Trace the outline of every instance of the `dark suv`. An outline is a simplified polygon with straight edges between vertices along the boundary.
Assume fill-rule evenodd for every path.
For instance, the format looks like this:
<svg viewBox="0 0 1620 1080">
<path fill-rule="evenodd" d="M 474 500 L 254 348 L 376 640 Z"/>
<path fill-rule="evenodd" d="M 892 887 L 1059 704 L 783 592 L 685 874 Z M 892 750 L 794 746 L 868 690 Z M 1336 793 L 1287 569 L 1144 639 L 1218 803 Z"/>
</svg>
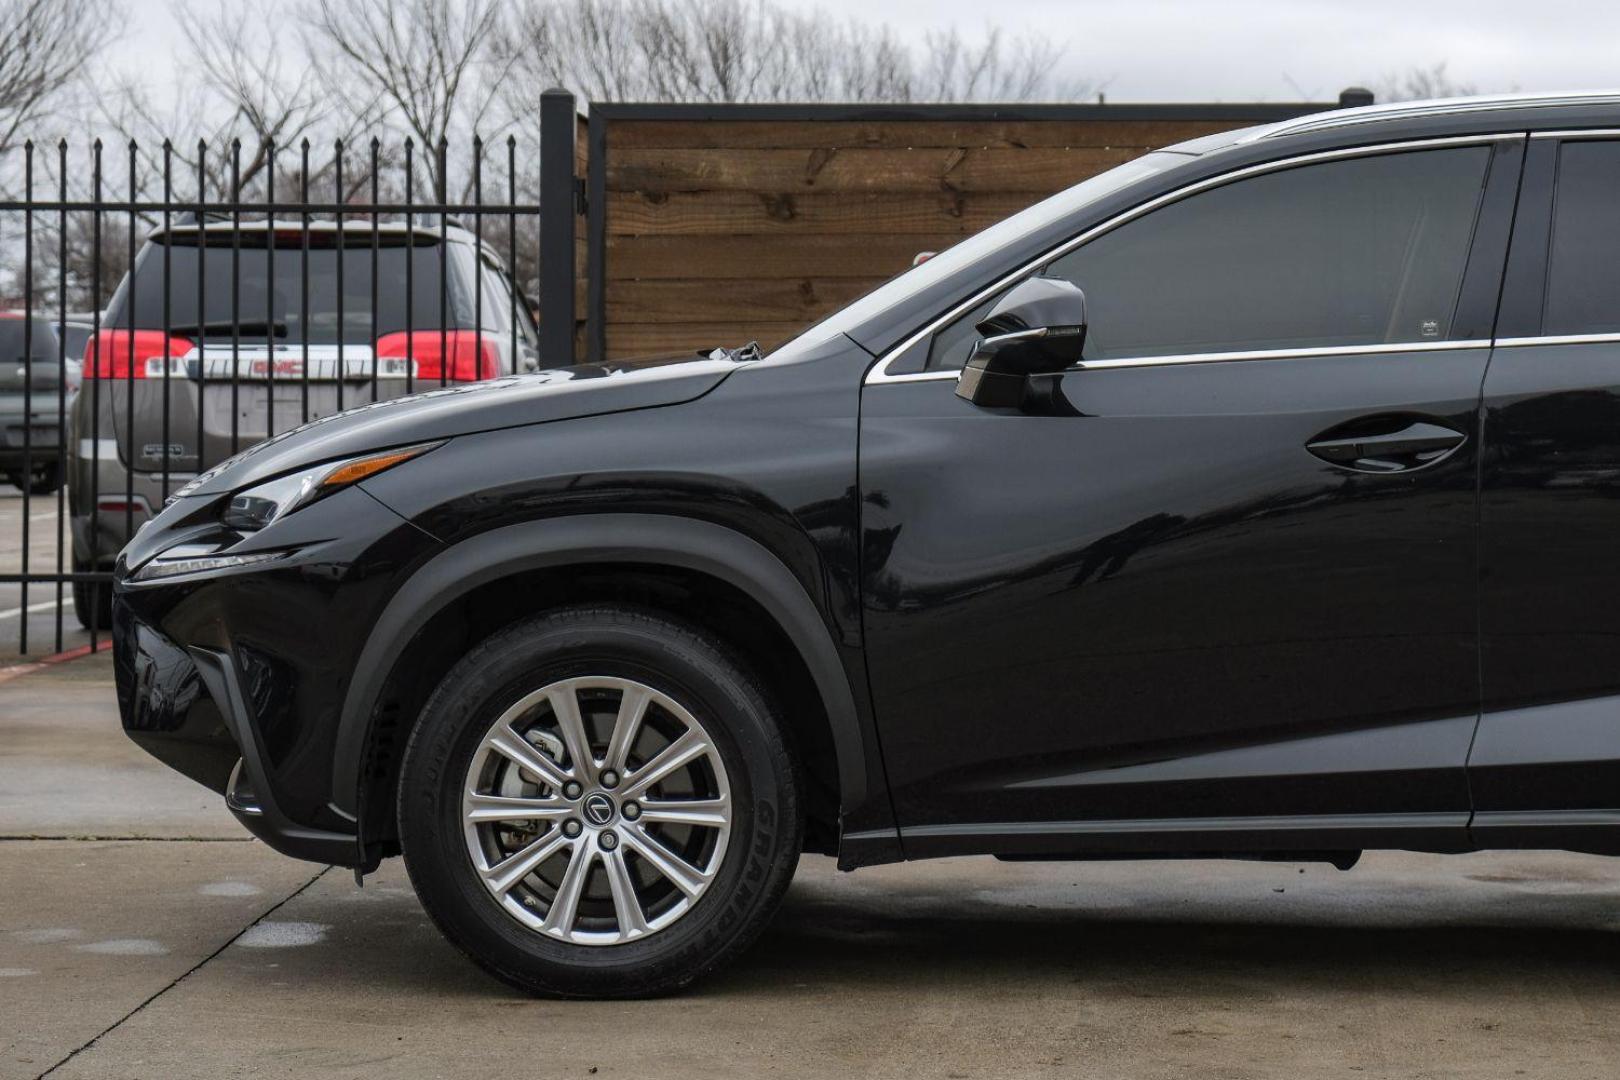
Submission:
<svg viewBox="0 0 1620 1080">
<path fill-rule="evenodd" d="M 100 329 L 83 344 L 85 391 L 74 408 L 70 482 L 74 570 L 107 570 L 129 537 L 161 508 L 166 497 L 199 471 L 266 437 L 352 406 L 451 383 L 459 384 L 537 369 L 537 336 L 530 312 L 497 252 L 465 228 L 436 220 L 404 223 L 272 221 L 178 223 L 150 235 L 100 321 Z M 82 624 L 105 623 L 110 589 L 74 584 L 74 602 Z"/>
<path fill-rule="evenodd" d="M 735 956 L 769 919 L 802 851 L 835 853 L 842 867 L 965 853 L 1017 859 L 1226 856 L 1351 863 L 1367 847 L 1453 852 L 1496 846 L 1620 852 L 1620 273 L 1620 98 L 1593 96 L 1390 106 L 1322 115 L 1176 145 L 1083 183 L 937 255 L 758 361 L 725 351 L 664 366 L 595 365 L 380 403 L 279 436 L 200 476 L 120 555 L 114 632 L 123 724 L 143 747 L 220 792 L 248 828 L 285 853 L 367 870 L 401 850 L 425 908 L 459 946 L 498 977 L 537 991 L 598 995 L 664 992 Z"/>
</svg>

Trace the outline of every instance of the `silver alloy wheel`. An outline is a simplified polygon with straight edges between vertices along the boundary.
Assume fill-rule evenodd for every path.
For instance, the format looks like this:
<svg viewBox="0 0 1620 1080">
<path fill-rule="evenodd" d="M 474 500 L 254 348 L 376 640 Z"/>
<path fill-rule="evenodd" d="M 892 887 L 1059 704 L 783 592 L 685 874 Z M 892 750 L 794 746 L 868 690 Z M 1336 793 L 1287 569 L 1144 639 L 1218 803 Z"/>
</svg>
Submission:
<svg viewBox="0 0 1620 1080">
<path fill-rule="evenodd" d="M 494 720 L 474 754 L 465 779 L 462 812 L 467 849 L 479 877 L 504 909 L 526 926 L 563 941 L 583 945 L 612 945 L 640 939 L 674 924 L 704 894 L 722 863 L 731 829 L 729 780 L 716 745 L 689 710 L 660 691 L 624 678 L 589 676 L 555 682 L 525 695 Z"/>
</svg>

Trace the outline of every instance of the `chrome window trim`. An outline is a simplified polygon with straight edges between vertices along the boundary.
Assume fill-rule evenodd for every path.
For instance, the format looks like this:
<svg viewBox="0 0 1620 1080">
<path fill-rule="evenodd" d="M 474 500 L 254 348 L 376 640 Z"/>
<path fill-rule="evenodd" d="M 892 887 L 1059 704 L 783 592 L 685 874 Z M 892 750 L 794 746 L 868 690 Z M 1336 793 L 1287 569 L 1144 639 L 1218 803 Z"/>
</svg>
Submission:
<svg viewBox="0 0 1620 1080">
<path fill-rule="evenodd" d="M 1607 332 L 1603 333 L 1529 336 L 1498 339 L 1495 344 L 1499 348 L 1551 345 L 1620 343 L 1620 332 Z"/>
<path fill-rule="evenodd" d="M 1091 240 L 1167 204 L 1231 182 L 1308 163 L 1378 155 L 1384 153 L 1452 146 L 1481 145 L 1526 140 L 1525 132 L 1514 132 L 1409 140 L 1315 152 L 1252 165 L 1198 181 L 1135 206 L 1054 247 L 993 282 L 929 322 L 883 354 L 865 376 L 864 385 L 930 381 L 958 377 L 959 370 L 889 375 L 887 369 L 899 356 L 961 314 L 1046 263 L 1055 260 Z M 1164 362 L 1165 357 L 1146 357 L 1135 366 L 1146 366 L 1145 361 Z M 1448 344 L 1444 342 L 1423 342 L 1421 348 L 1430 349 Z M 1236 353 L 1216 353 L 1203 355 L 1239 359 Z M 1323 355 L 1321 348 L 1297 354 L 1302 355 Z M 1381 346 L 1351 346 L 1353 352 Z M 1412 346 L 1400 345 L 1394 351 L 1411 350 Z M 1082 366 L 1098 366 L 1099 362 L 1082 362 Z M 1267 353 L 1294 352 L 1298 350 L 1274 350 Z"/>
<path fill-rule="evenodd" d="M 1583 129 L 1540 130 L 1529 133 L 1532 139 L 1555 139 L 1578 140 L 1582 138 L 1612 138 L 1620 136 L 1620 128 L 1591 128 Z"/>
<path fill-rule="evenodd" d="M 1181 366 L 1211 363 L 1263 361 L 1477 349 L 1492 347 L 1491 339 L 1467 340 L 1423 341 L 1366 345 L 1176 354 L 1135 357 L 1123 357 L 1084 361 L 1065 370 L 1071 372 L 1099 370 Z M 913 382 L 957 380 L 961 370 L 945 370 L 888 376 L 873 385 Z M 1519 343 L 1528 343 L 1535 339 L 1521 339 Z"/>
</svg>

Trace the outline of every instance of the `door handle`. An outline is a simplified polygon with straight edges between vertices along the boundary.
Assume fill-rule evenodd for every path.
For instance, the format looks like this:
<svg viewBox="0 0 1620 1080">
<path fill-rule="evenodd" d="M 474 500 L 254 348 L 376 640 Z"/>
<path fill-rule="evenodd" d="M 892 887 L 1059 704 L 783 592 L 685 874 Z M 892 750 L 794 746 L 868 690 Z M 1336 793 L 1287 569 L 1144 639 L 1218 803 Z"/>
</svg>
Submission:
<svg viewBox="0 0 1620 1080">
<path fill-rule="evenodd" d="M 1432 420 L 1401 416 L 1360 418 L 1330 429 L 1305 445 L 1312 454 L 1332 464 L 1356 471 L 1378 473 L 1409 471 L 1437 463 L 1467 442 L 1467 434 Z"/>
</svg>

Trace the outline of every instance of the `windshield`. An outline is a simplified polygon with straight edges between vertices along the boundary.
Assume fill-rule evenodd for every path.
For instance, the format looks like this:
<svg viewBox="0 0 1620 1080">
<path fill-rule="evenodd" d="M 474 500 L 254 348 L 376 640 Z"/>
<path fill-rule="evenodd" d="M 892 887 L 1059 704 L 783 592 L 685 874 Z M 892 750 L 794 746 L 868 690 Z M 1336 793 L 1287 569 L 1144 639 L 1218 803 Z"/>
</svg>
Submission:
<svg viewBox="0 0 1620 1080">
<path fill-rule="evenodd" d="M 860 325 L 875 314 L 947 278 L 1034 231 L 1061 220 L 1076 211 L 1139 180 L 1189 160 L 1184 154 L 1153 152 L 1088 179 L 1035 204 L 967 238 L 892 279 L 860 299 L 815 324 L 800 339 L 807 344 L 823 341 Z"/>
</svg>

